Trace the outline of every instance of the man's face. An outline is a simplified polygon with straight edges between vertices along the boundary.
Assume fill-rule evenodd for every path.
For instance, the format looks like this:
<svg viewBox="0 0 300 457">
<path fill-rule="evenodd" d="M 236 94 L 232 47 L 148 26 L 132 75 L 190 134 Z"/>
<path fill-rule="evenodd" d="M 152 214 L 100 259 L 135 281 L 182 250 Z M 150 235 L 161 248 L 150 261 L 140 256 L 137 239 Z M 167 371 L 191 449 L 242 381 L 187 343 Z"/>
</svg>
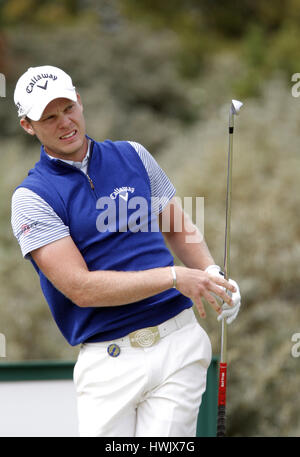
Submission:
<svg viewBox="0 0 300 457">
<path fill-rule="evenodd" d="M 83 114 L 83 108 L 79 94 L 78 96 L 77 103 L 65 98 L 54 99 L 47 105 L 39 121 L 30 121 L 30 123 L 25 119 L 20 120 L 21 125 L 30 135 L 36 135 L 39 140 L 44 146 L 46 152 L 55 157 L 63 159 L 80 161 L 84 158 L 87 148 L 87 140 L 85 136 L 85 122 Z"/>
</svg>

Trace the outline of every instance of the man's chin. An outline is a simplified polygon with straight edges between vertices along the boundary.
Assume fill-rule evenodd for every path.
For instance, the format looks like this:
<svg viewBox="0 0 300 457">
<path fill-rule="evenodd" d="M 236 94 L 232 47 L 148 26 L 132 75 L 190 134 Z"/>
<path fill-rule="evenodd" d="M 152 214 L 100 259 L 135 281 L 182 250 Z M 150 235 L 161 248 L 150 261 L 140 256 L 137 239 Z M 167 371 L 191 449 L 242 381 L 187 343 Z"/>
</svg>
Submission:
<svg viewBox="0 0 300 457">
<path fill-rule="evenodd" d="M 81 161 L 84 157 L 86 153 L 87 149 L 87 141 L 85 137 L 82 139 L 78 139 L 74 141 L 68 143 L 64 143 L 53 146 L 45 146 L 45 149 L 48 154 L 53 156 L 57 158 L 60 158 L 64 160 L 68 160 Z"/>
</svg>

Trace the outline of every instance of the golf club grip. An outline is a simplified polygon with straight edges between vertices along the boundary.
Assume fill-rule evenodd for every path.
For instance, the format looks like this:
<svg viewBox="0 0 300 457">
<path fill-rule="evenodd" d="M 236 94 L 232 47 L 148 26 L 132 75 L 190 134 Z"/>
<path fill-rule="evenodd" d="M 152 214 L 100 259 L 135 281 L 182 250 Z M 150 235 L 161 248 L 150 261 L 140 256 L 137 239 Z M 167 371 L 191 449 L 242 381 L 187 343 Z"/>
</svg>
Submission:
<svg viewBox="0 0 300 457">
<path fill-rule="evenodd" d="M 217 428 L 217 437 L 221 437 L 225 436 L 226 426 L 225 428 L 226 422 L 226 394 L 227 372 L 227 363 L 222 363 L 221 361 L 219 369 L 219 382 L 218 401 L 218 405 Z"/>
<path fill-rule="evenodd" d="M 217 437 L 225 437 L 226 431 L 226 406 L 224 405 L 219 405 L 218 407 L 217 426 Z"/>
</svg>

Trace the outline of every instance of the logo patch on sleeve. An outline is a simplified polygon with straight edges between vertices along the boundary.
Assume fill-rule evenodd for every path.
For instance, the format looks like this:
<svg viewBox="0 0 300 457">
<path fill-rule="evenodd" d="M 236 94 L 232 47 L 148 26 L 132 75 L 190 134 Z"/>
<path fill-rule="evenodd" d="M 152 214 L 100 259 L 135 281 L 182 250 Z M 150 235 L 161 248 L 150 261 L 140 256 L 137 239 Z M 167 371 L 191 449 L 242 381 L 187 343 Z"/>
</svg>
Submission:
<svg viewBox="0 0 300 457">
<path fill-rule="evenodd" d="M 23 235 L 25 236 L 29 234 L 32 228 L 38 225 L 38 222 L 34 222 L 30 224 L 28 224 L 26 223 L 21 225 L 21 228 L 18 234 L 16 235 L 19 236 Z"/>
</svg>

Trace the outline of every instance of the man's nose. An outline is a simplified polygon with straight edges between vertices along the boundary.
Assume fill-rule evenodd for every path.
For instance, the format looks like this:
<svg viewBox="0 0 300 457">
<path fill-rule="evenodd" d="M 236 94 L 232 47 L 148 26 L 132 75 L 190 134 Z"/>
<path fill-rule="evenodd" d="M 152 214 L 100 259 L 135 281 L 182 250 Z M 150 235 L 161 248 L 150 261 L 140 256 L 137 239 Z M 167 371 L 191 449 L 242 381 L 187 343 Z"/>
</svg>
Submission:
<svg viewBox="0 0 300 457">
<path fill-rule="evenodd" d="M 68 128 L 70 126 L 71 122 L 68 116 L 64 114 L 62 114 L 59 118 L 59 128 L 64 129 Z"/>
</svg>

